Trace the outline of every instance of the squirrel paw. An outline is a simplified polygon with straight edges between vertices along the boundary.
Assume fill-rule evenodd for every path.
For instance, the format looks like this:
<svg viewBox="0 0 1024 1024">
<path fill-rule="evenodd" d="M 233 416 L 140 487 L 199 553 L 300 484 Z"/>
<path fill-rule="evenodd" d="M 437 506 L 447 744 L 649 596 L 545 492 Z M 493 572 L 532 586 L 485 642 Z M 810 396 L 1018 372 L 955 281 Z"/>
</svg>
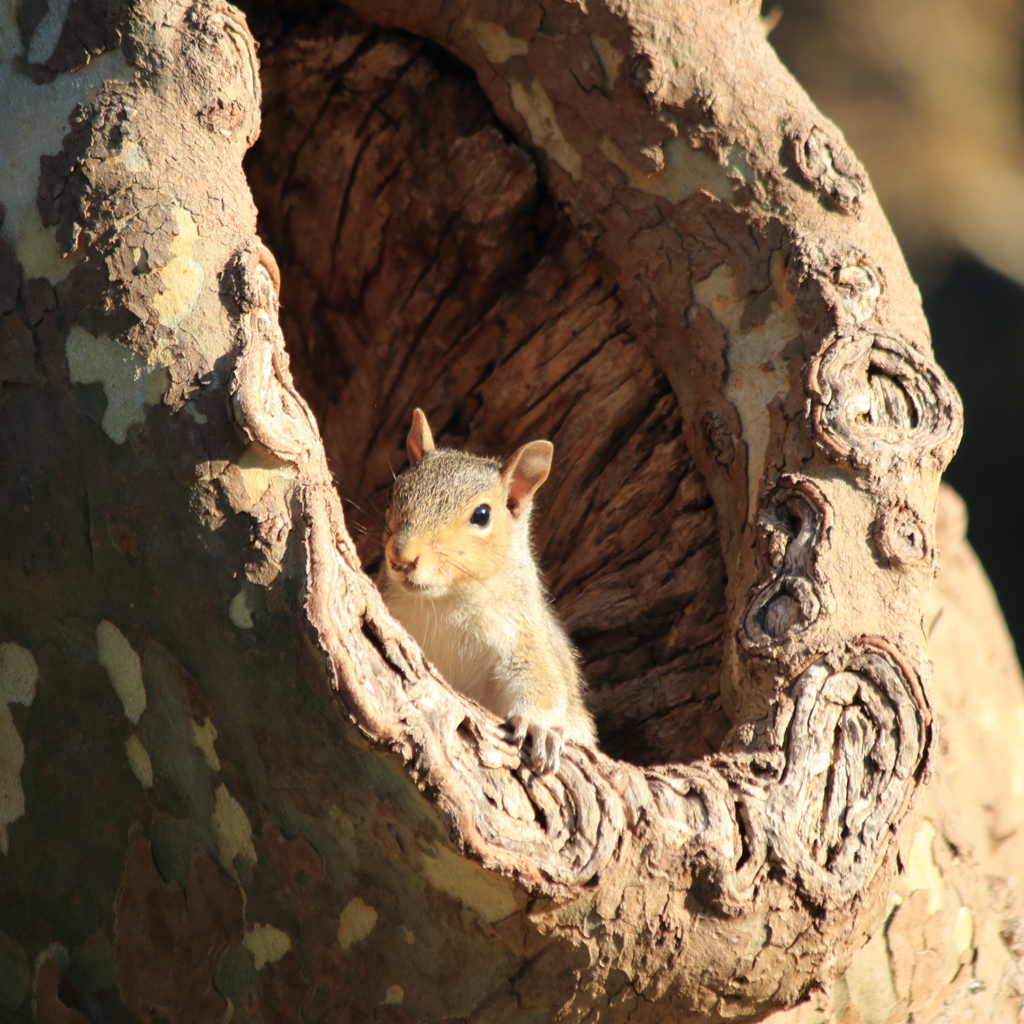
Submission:
<svg viewBox="0 0 1024 1024">
<path fill-rule="evenodd" d="M 530 744 L 529 766 L 540 774 L 555 773 L 559 770 L 561 756 L 564 750 L 565 743 L 561 728 L 555 727 L 548 728 L 523 716 L 516 715 L 509 718 L 505 725 L 512 730 L 512 741 L 522 750 L 525 739 L 529 736 Z"/>
</svg>

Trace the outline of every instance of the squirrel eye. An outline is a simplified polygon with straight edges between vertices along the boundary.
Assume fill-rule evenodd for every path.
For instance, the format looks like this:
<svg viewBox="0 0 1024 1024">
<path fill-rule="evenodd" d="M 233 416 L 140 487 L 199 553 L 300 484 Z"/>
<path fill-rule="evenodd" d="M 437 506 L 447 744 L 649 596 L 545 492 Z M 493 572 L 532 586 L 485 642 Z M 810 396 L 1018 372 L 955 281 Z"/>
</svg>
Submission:
<svg viewBox="0 0 1024 1024">
<path fill-rule="evenodd" d="M 491 511 L 489 504 L 480 504 L 473 512 L 469 520 L 470 524 L 480 527 L 487 526 L 490 521 Z"/>
</svg>

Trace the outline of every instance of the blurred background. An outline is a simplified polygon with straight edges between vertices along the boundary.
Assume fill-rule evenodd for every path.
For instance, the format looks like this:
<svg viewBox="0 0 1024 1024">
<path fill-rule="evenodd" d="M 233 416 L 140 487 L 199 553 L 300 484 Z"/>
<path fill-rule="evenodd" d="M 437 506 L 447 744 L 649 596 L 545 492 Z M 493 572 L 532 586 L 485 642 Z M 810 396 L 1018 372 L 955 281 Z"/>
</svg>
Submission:
<svg viewBox="0 0 1024 1024">
<path fill-rule="evenodd" d="M 1024 649 L 1024 367 L 1024 0 L 780 0 L 768 0 L 761 9 L 772 45 L 821 110 L 838 125 L 869 173 L 923 295 L 937 359 L 962 394 L 965 410 L 965 438 L 945 477 L 966 499 L 970 517 L 968 534 L 996 589 L 1020 656 Z"/>
</svg>

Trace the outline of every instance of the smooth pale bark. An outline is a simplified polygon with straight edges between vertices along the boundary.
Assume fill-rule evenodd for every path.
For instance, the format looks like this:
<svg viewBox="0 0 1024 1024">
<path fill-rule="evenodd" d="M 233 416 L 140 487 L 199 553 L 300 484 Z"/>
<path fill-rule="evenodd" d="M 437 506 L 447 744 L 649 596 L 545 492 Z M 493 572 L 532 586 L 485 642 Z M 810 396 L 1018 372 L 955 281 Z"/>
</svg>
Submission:
<svg viewBox="0 0 1024 1024">
<path fill-rule="evenodd" d="M 58 47 L 26 69 L 8 54 L 8 96 L 44 115 L 6 146 L 2 522 L 0 1001 L 18 1019 L 748 1020 L 827 988 L 854 958 L 828 1006 L 837 1016 L 858 1003 L 858 952 L 885 917 L 894 996 L 885 1013 L 940 1013 L 946 993 L 979 995 L 991 1018 L 1013 1011 L 1007 908 L 985 917 L 981 876 L 994 861 L 987 851 L 946 862 L 956 814 L 913 816 L 930 765 L 954 756 L 934 741 L 924 621 L 936 550 L 933 524 L 939 473 L 959 434 L 958 400 L 930 357 L 916 293 L 863 174 L 765 45 L 755 9 L 719 2 L 679 13 L 654 6 L 365 5 L 361 13 L 432 38 L 475 70 L 486 100 L 465 72 L 407 36 L 372 30 L 344 14 L 300 29 L 292 40 L 270 33 L 267 132 L 250 169 L 281 268 L 257 236 L 241 157 L 256 136 L 261 98 L 251 37 L 232 7 L 137 4 L 119 16 L 73 3 L 68 22 L 94 54 L 88 66 Z M 541 536 L 560 608 L 582 644 L 608 740 L 605 753 L 571 748 L 557 777 L 534 777 L 497 735 L 494 720 L 446 686 L 386 613 L 347 530 L 332 471 L 346 488 L 374 492 L 412 404 L 424 404 L 448 438 L 510 449 L 520 438 L 551 435 L 566 457 Z M 964 568 L 945 621 L 979 585 L 976 568 Z M 335 166 L 348 184 L 318 191 L 311 169 Z M 970 681 L 948 674 L 940 708 L 951 708 Z M 278 322 L 281 282 L 299 396 Z M 388 170 L 383 158 L 403 142 L 417 158 Z M 942 948 L 940 968 L 917 977 L 922 951 Z"/>
</svg>

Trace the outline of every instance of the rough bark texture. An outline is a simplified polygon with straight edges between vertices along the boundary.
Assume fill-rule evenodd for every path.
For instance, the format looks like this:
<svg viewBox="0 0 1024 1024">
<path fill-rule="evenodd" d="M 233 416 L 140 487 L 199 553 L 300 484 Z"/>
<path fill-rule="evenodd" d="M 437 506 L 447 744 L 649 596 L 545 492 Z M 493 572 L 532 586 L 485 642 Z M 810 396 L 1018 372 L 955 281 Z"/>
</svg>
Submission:
<svg viewBox="0 0 1024 1024">
<path fill-rule="evenodd" d="M 260 242 L 240 159 L 257 132 L 261 85 L 244 21 L 227 5 L 136 4 L 121 11 L 73 0 L 67 24 L 96 24 L 84 68 L 24 31 L 29 52 L 5 87 L 20 109 L 47 112 L 10 150 L 21 173 L 3 181 L 3 457 L 4 578 L 0 659 L 0 1002 L 18 1020 L 336 1020 L 750 1020 L 824 990 L 821 1012 L 881 1020 L 982 1012 L 995 1021 L 1015 1014 L 1016 883 L 1006 881 L 990 914 L 981 874 L 1000 861 L 989 849 L 972 859 L 941 803 L 957 786 L 939 772 L 921 823 L 911 811 L 938 748 L 929 700 L 924 604 L 935 565 L 937 476 L 959 436 L 958 399 L 931 360 L 917 296 L 862 170 L 771 55 L 753 7 L 710 2 L 683 12 L 654 5 L 354 4 L 362 16 L 433 40 L 373 28 L 343 11 L 269 39 L 267 132 L 250 168 L 275 260 Z M 504 451 L 530 436 L 551 436 L 562 457 L 539 537 L 559 605 L 586 657 L 606 751 L 570 750 L 557 776 L 534 777 L 498 738 L 491 716 L 447 688 L 384 609 L 346 527 L 335 485 L 373 509 L 411 406 L 422 403 L 448 439 Z M 884 920 L 892 1000 L 867 1005 L 863 944 Z M 961 570 L 942 621 L 962 630 L 964 594 L 981 585 L 953 528 Z M 999 698 L 1019 715 L 1022 701 L 1005 651 Z M 940 695 L 950 710 L 973 678 L 964 671 Z M 995 799 L 1003 825 L 1019 820 L 1017 802 Z M 995 743 L 1017 773 L 1011 732 Z M 281 293 L 296 381 L 278 323 Z"/>
</svg>

